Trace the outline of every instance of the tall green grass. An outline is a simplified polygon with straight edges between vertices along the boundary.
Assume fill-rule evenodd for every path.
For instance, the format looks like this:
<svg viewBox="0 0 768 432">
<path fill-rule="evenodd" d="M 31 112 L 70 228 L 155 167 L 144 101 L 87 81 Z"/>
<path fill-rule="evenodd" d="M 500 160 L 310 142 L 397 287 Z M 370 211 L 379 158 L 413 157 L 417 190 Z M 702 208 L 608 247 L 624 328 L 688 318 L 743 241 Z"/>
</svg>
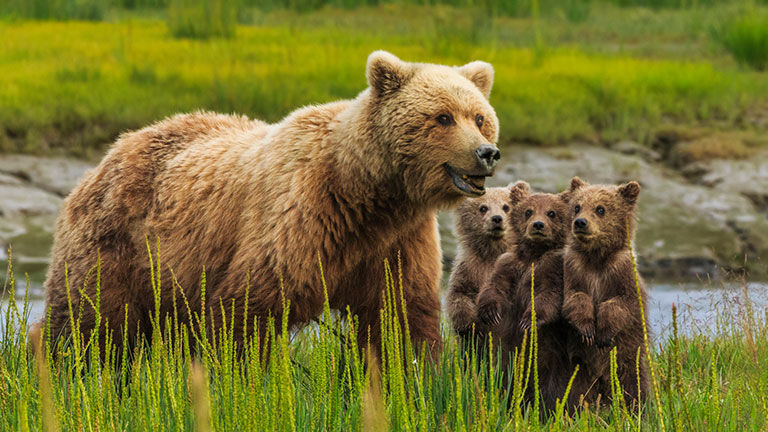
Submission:
<svg viewBox="0 0 768 432">
<path fill-rule="evenodd" d="M 235 35 L 237 20 L 239 0 L 169 0 L 167 24 L 172 34 L 177 37 L 205 39 L 213 37 L 224 37 L 229 38 Z"/>
<path fill-rule="evenodd" d="M 670 312 L 674 331 L 656 344 L 647 343 L 644 350 L 654 369 L 654 391 L 637 415 L 615 398 L 603 409 L 568 413 L 562 404 L 542 417 L 536 414 L 536 403 L 525 404 L 525 388 L 535 385 L 536 327 L 510 362 L 511 380 L 505 379 L 500 359 L 477 354 L 475 348 L 461 349 L 456 338 L 447 334 L 441 356 L 430 361 L 409 339 L 399 264 L 386 264 L 382 281 L 381 364 L 357 351 L 357 320 L 345 310 L 334 316 L 326 301 L 319 323 L 293 334 L 284 319 L 269 318 L 266 334 L 234 340 L 233 327 L 248 324 L 232 320 L 231 305 L 210 305 L 230 312 L 227 325 L 211 330 L 205 311 L 192 311 L 193 326 L 181 325 L 175 313 L 160 317 L 157 307 L 152 317 L 152 337 L 147 341 L 109 341 L 109 333 L 75 334 L 66 342 L 56 342 L 46 337 L 38 348 L 38 356 L 32 356 L 27 338 L 29 302 L 9 302 L 4 309 L 5 320 L 0 335 L 0 427 L 4 430 L 383 430 L 662 430 L 762 430 L 768 427 L 768 312 L 745 308 L 732 315 L 721 314 L 719 334 L 692 333 L 681 337 L 675 309 Z M 160 265 L 156 256 L 152 262 L 153 288 L 159 299 L 160 285 Z M 75 323 L 84 307 L 99 307 L 98 288 L 96 298 L 70 310 Z M 95 350 L 105 339 L 126 350 Z M 14 291 L 13 267 L 9 264 L 7 287 Z M 98 284 L 98 267 L 91 282 Z M 611 363 L 615 373 L 615 354 Z"/>
<path fill-rule="evenodd" d="M 737 61 L 750 67 L 760 71 L 768 70 L 768 14 L 753 11 L 752 13 L 727 21 L 714 31 L 714 38 L 732 54 Z"/>
</svg>

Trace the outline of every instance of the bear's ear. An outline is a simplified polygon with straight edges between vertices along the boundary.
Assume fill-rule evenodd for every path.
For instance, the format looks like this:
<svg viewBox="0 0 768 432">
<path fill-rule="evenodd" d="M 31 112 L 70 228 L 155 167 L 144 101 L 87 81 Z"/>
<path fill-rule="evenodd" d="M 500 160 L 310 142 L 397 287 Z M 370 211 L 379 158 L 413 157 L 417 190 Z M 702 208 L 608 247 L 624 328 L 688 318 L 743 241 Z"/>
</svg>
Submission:
<svg viewBox="0 0 768 432">
<path fill-rule="evenodd" d="M 637 181 L 632 181 L 623 185 L 619 186 L 618 191 L 620 195 L 624 198 L 627 203 L 631 204 L 635 204 L 639 195 L 641 187 Z"/>
<path fill-rule="evenodd" d="M 570 187 L 569 192 L 573 192 L 583 187 L 589 185 L 578 177 L 579 176 L 574 176 L 576 177 L 573 177 L 570 183 Z"/>
<path fill-rule="evenodd" d="M 512 205 L 515 205 L 530 195 L 530 187 L 528 183 L 524 181 L 519 181 L 510 187 L 510 192 L 509 197 Z"/>
<path fill-rule="evenodd" d="M 403 86 L 410 78 L 413 74 L 412 67 L 392 54 L 383 50 L 379 50 L 370 54 L 367 61 L 366 72 L 369 85 L 377 96 L 384 96 L 393 93 Z"/>
<path fill-rule="evenodd" d="M 494 70 L 491 64 L 481 61 L 474 61 L 457 68 L 458 72 L 473 83 L 480 91 L 487 100 L 490 95 L 494 78 Z"/>
</svg>

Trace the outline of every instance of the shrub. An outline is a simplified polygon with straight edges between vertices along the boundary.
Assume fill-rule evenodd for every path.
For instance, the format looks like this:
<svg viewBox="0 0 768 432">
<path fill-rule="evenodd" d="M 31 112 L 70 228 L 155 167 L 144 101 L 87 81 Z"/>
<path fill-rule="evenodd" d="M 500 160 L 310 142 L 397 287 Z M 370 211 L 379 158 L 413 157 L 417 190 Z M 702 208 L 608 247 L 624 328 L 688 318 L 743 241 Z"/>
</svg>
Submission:
<svg viewBox="0 0 768 432">
<path fill-rule="evenodd" d="M 222 37 L 229 38 L 234 36 L 237 20 L 238 0 L 171 0 L 169 4 L 167 24 L 174 37 L 206 39 L 213 37 Z"/>
<path fill-rule="evenodd" d="M 760 71 L 768 69 L 768 15 L 745 15 L 739 18 L 727 22 L 714 32 L 715 39 L 727 49 L 738 62 Z"/>
</svg>

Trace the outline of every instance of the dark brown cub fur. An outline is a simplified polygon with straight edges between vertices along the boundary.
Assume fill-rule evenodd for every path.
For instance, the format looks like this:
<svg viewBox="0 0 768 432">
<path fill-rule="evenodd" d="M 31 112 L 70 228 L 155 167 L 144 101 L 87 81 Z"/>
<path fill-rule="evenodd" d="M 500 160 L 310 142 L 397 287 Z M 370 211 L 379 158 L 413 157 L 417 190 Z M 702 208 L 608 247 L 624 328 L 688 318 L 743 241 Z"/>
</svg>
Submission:
<svg viewBox="0 0 768 432">
<path fill-rule="evenodd" d="M 459 249 L 450 279 L 450 290 L 448 296 L 448 311 L 454 330 L 468 343 L 474 326 L 475 334 L 487 333 L 487 329 L 478 327 L 475 299 L 481 287 L 488 281 L 496 258 L 510 248 L 509 213 L 510 209 L 509 188 L 494 188 L 488 190 L 483 197 L 465 199 L 456 211 L 457 219 L 456 225 L 459 242 Z"/>
<path fill-rule="evenodd" d="M 534 300 L 538 338 L 538 362 L 539 386 L 544 405 L 552 410 L 558 397 L 562 398 L 570 375 L 564 341 L 568 325 L 561 319 L 560 311 L 563 297 L 563 262 L 562 249 L 565 243 L 570 222 L 566 193 L 557 195 L 541 193 L 531 194 L 527 183 L 519 182 L 512 188 L 510 197 L 513 205 L 510 218 L 515 237 L 515 241 L 512 251 L 501 256 L 496 262 L 491 280 L 478 297 L 478 313 L 481 320 L 492 325 L 492 332 L 498 335 L 499 351 L 503 362 L 508 363 L 514 350 L 521 347 L 524 334 L 531 328 L 531 268 L 533 264 Z M 533 396 L 533 385 L 529 384 L 527 397 L 530 401 Z"/>
<path fill-rule="evenodd" d="M 627 243 L 627 236 L 634 238 L 636 219 L 636 203 L 640 190 L 639 184 L 635 181 L 619 186 L 590 185 L 575 177 L 572 181 L 570 206 L 572 217 L 571 232 L 564 256 L 564 293 L 563 314 L 572 327 L 569 343 L 569 357 L 581 367 L 572 390 L 575 399 L 582 395 L 585 401 L 592 403 L 599 397 L 605 401 L 611 397 L 610 372 L 610 347 L 617 347 L 617 372 L 627 403 L 636 406 L 639 390 L 642 399 L 648 390 L 647 370 L 641 351 L 639 369 L 639 389 L 636 368 L 637 355 L 643 344 L 642 316 L 636 288 L 632 256 Z M 641 300 L 645 311 L 646 292 L 640 279 Z"/>
</svg>

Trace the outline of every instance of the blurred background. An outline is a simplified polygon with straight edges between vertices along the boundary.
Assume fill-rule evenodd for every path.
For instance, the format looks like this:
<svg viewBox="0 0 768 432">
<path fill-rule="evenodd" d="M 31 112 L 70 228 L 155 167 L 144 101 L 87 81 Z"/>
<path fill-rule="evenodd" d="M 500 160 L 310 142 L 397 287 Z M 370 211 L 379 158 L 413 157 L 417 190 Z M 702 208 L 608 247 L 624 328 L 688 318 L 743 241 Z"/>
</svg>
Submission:
<svg viewBox="0 0 768 432">
<path fill-rule="evenodd" d="M 0 0 L 0 259 L 5 260 L 11 246 L 16 275 L 29 274 L 33 297 L 40 298 L 58 207 L 86 170 L 95 165 L 120 133 L 140 127 L 174 113 L 201 109 L 240 113 L 274 122 L 301 105 L 353 97 L 365 87 L 365 60 L 371 50 L 387 49 L 405 60 L 459 65 L 477 59 L 493 63 L 497 74 L 491 100 L 500 118 L 502 162 L 493 186 L 525 179 L 538 191 L 561 191 L 575 174 L 591 182 L 642 182 L 637 248 L 642 272 L 649 282 L 657 314 L 663 314 L 672 302 L 687 302 L 697 315 L 713 310 L 711 291 L 725 297 L 737 292 L 766 297 L 768 260 L 768 0 L 503 0 L 411 0 Z M 439 215 L 447 271 L 455 255 L 452 213 Z"/>
</svg>

